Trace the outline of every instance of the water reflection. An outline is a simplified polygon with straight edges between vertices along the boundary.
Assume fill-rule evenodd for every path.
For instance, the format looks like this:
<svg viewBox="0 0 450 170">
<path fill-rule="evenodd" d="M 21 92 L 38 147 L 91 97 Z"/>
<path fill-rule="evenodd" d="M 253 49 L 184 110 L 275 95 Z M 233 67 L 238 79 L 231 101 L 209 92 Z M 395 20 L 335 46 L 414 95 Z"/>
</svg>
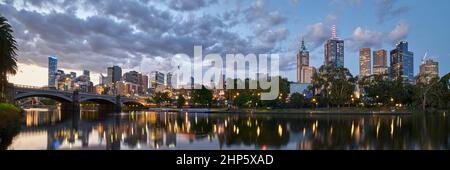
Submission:
<svg viewBox="0 0 450 170">
<path fill-rule="evenodd" d="M 27 110 L 24 125 L 20 133 L 14 140 L 8 149 L 106 149 L 110 150 L 127 149 L 280 149 L 299 149 L 303 150 L 316 149 L 354 149 L 358 150 L 385 149 L 449 149 L 450 139 L 449 118 L 445 115 L 415 116 L 373 116 L 315 115 L 239 115 L 179 113 L 161 113 L 140 111 L 113 115 L 101 113 L 90 110 L 85 110 L 78 114 L 67 114 L 54 110 Z"/>
</svg>

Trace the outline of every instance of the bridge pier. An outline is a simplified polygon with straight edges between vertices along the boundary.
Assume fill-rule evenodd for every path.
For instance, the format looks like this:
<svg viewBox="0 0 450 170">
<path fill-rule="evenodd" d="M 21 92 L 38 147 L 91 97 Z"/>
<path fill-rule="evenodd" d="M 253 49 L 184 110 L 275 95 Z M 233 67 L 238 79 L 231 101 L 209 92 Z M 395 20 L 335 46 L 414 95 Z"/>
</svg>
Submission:
<svg viewBox="0 0 450 170">
<path fill-rule="evenodd" d="M 116 113 L 120 113 L 122 110 L 122 106 L 121 97 L 120 96 L 116 96 L 115 109 Z"/>
</svg>

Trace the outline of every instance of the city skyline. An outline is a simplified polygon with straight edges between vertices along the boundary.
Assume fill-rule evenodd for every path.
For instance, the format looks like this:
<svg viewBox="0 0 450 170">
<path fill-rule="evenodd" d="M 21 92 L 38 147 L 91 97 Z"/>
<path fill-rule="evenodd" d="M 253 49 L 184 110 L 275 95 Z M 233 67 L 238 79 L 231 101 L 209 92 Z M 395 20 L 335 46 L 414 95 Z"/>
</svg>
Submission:
<svg viewBox="0 0 450 170">
<path fill-rule="evenodd" d="M 113 36 L 89 26 L 89 19 L 104 19 L 105 23 L 112 24 L 114 30 L 118 24 L 107 17 L 114 16 L 106 11 L 111 5 L 108 1 L 94 4 L 99 9 L 90 9 L 83 14 L 75 13 L 52 13 L 50 9 L 58 10 L 74 5 L 81 9 L 79 1 L 50 5 L 44 2 L 38 3 L 15 1 L 9 4 L 4 1 L 0 1 L 0 7 L 13 26 L 19 45 L 19 74 L 9 80 L 17 83 L 24 82 L 37 83 L 29 85 L 45 85 L 47 81 L 47 56 L 54 55 L 60 57 L 61 68 L 68 71 L 75 71 L 79 74 L 84 70 L 91 70 L 91 80 L 97 84 L 100 73 L 105 73 L 103 66 L 120 65 L 126 72 L 134 70 L 146 73 L 156 70 L 164 71 L 168 64 L 164 57 L 171 57 L 169 53 L 190 52 L 192 43 L 198 43 L 211 51 L 228 52 L 235 50 L 242 53 L 253 52 L 276 52 L 281 54 L 281 75 L 294 82 L 296 81 L 296 52 L 299 46 L 301 37 L 305 37 L 306 45 L 310 53 L 310 65 L 317 68 L 323 64 L 323 43 L 331 36 L 331 25 L 337 25 L 339 37 L 345 41 L 345 59 L 344 66 L 350 69 L 353 75 L 359 75 L 359 48 L 370 48 L 374 51 L 381 49 L 389 51 L 395 48 L 395 44 L 402 40 L 408 41 L 410 45 L 409 49 L 414 53 L 414 76 L 419 73 L 419 66 L 426 51 L 430 51 L 430 55 L 437 58 L 440 65 L 439 72 L 441 76 L 449 72 L 449 68 L 445 66 L 449 59 L 450 52 L 445 47 L 445 39 L 450 36 L 438 19 L 445 19 L 445 8 L 421 1 L 408 2 L 400 1 L 327 1 L 287 1 L 283 3 L 278 3 L 273 1 L 227 2 L 220 1 L 204 4 L 188 10 L 181 10 L 163 2 L 159 3 L 155 2 L 145 5 L 146 12 L 162 12 L 156 17 L 181 17 L 181 26 L 190 22 L 199 30 L 191 29 L 192 35 L 181 34 L 177 37 L 173 37 L 173 43 L 167 42 L 163 37 L 159 41 L 168 43 L 170 47 L 180 46 L 184 48 L 163 49 L 149 41 L 147 46 L 153 51 L 166 51 L 156 55 L 149 53 L 147 57 L 142 57 L 125 54 L 121 52 L 113 54 L 101 50 L 108 49 L 115 51 L 122 49 L 126 52 L 136 52 L 132 49 L 128 49 L 124 44 L 111 44 L 107 46 L 102 42 L 94 43 L 87 31 L 101 34 L 107 39 Z M 62 31 L 63 28 L 71 25 L 58 24 L 58 17 L 71 17 L 73 27 L 85 24 L 80 31 L 80 38 L 70 41 L 66 39 L 66 34 L 73 35 L 73 30 Z M 51 30 L 36 28 L 35 23 L 30 21 L 32 17 L 54 26 L 60 37 L 51 36 Z M 132 15 L 137 18 L 122 18 L 140 29 L 150 28 L 158 30 L 158 27 L 145 27 L 139 22 L 142 16 Z M 256 33 L 260 33 L 256 43 L 238 47 L 236 42 L 245 42 L 245 36 L 251 36 L 255 37 Z M 222 30 L 213 24 L 207 24 L 214 21 L 232 25 L 230 29 Z M 223 31 L 236 39 L 226 40 L 213 32 Z M 136 38 L 136 42 L 146 42 L 138 38 L 130 31 L 123 27 L 129 38 Z M 200 39 L 200 33 L 211 29 L 207 33 L 211 40 Z M 96 18 L 89 14 L 89 10 L 99 12 L 100 17 Z M 434 8 L 424 16 L 419 16 L 421 10 Z M 190 36 L 195 39 L 191 41 L 177 41 Z M 363 10 L 370 11 L 361 16 L 356 16 L 351 14 L 360 14 Z M 232 24 L 232 14 L 237 16 L 236 23 Z M 106 8 L 100 8 L 98 4 L 106 4 Z M 208 29 L 204 30 L 200 27 L 203 23 Z M 115 43 L 122 43 L 114 39 L 109 39 Z M 56 41 L 61 41 L 59 46 L 54 45 Z M 162 14 L 163 8 L 170 12 Z M 248 27 L 247 22 L 257 27 Z M 143 36 L 144 40 L 152 36 Z M 71 44 L 78 42 L 81 46 Z M 114 56 L 123 54 L 122 58 Z M 120 11 L 125 14 L 131 11 Z M 239 6 L 243 6 L 241 10 L 237 10 Z M 188 20 L 191 13 L 192 20 Z M 431 33 L 429 27 L 434 28 Z M 88 56 L 85 51 L 92 54 Z M 398 15 L 392 14 L 398 11 Z M 384 10 L 385 14 L 379 13 Z M 141 2 L 134 2 L 127 5 Z"/>
</svg>

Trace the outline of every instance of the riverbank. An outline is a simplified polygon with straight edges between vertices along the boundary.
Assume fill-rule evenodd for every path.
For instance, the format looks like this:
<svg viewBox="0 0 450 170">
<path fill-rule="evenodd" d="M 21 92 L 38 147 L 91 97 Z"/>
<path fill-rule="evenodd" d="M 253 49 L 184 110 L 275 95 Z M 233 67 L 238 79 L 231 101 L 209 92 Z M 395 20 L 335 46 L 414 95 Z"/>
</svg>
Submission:
<svg viewBox="0 0 450 170">
<path fill-rule="evenodd" d="M 0 150 L 5 150 L 10 143 L 11 143 L 14 136 L 18 134 L 20 129 L 20 121 L 21 109 L 18 108 L 13 105 L 4 103 L 0 103 Z"/>
<path fill-rule="evenodd" d="M 414 114 L 414 110 L 403 108 L 392 110 L 389 108 L 363 108 L 347 107 L 342 108 L 316 108 L 288 109 L 279 109 L 259 108 L 245 109 L 247 108 L 230 110 L 226 108 L 184 108 L 180 109 L 172 108 L 149 108 L 148 111 L 165 112 L 178 112 L 201 113 L 226 114 L 231 114 L 229 113 L 238 114 L 321 114 L 328 115 L 332 114 L 347 115 L 405 115 Z"/>
</svg>

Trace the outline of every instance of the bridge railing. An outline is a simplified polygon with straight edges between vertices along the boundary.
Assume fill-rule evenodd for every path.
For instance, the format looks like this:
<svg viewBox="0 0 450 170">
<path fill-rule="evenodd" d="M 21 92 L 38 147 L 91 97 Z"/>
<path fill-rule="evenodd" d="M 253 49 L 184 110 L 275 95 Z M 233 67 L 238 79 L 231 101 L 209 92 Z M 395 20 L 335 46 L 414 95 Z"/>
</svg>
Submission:
<svg viewBox="0 0 450 170">
<path fill-rule="evenodd" d="M 41 87 L 28 85 L 14 84 L 12 85 L 16 88 L 20 88 L 33 89 L 41 89 L 45 90 L 46 89 L 50 89 L 47 87 Z"/>
<path fill-rule="evenodd" d="M 64 91 L 55 89 L 52 89 L 48 87 L 41 87 L 28 85 L 14 84 L 13 83 L 13 87 L 16 88 L 30 89 L 43 90 L 50 90 L 58 92 L 68 93 L 72 93 L 74 91 L 72 90 L 68 91 Z M 106 96 L 113 97 L 115 96 L 106 95 L 102 95 L 94 93 L 85 93 L 83 92 L 79 94 L 94 96 Z M 122 96 L 122 98 L 134 99 L 138 99 L 138 97 L 128 97 Z"/>
</svg>

